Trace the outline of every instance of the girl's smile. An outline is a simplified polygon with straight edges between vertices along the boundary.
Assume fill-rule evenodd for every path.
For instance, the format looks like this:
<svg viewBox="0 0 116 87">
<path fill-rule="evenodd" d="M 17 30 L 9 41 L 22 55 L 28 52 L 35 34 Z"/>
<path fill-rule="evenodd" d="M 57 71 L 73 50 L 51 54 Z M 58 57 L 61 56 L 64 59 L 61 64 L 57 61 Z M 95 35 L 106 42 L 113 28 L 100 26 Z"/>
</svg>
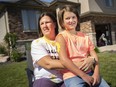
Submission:
<svg viewBox="0 0 116 87">
<path fill-rule="evenodd" d="M 63 18 L 64 23 L 64 27 L 69 30 L 75 29 L 77 25 L 78 20 L 77 22 L 78 19 L 76 15 L 77 14 L 75 14 L 72 12 L 65 12 L 64 15 L 64 20 Z"/>
</svg>

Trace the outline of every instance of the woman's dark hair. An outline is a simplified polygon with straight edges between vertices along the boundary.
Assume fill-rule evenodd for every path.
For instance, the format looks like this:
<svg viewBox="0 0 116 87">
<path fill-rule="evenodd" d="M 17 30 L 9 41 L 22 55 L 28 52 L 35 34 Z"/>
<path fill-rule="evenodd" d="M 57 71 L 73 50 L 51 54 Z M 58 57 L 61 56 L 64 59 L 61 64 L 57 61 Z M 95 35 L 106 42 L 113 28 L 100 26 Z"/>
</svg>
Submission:
<svg viewBox="0 0 116 87">
<path fill-rule="evenodd" d="M 76 9 L 77 8 L 71 5 L 65 5 L 61 7 L 58 13 L 58 16 L 59 20 L 58 20 L 60 25 L 62 29 L 65 29 L 63 24 L 64 20 L 63 22 L 64 14 L 66 12 L 73 12 L 75 15 L 76 13 L 76 15 L 78 19 L 78 23 L 76 29 L 78 32 L 80 30 L 79 26 L 80 28 L 80 18 L 78 12 L 78 10 Z"/>
<path fill-rule="evenodd" d="M 58 33 L 58 27 L 56 17 L 52 14 L 54 13 L 47 12 L 43 12 L 40 16 L 38 20 L 38 27 L 39 31 L 38 29 L 39 37 L 42 37 L 43 36 L 42 32 L 40 28 L 40 21 L 43 16 L 49 16 L 53 21 L 56 25 L 55 31 L 55 35 L 59 34 Z"/>
</svg>

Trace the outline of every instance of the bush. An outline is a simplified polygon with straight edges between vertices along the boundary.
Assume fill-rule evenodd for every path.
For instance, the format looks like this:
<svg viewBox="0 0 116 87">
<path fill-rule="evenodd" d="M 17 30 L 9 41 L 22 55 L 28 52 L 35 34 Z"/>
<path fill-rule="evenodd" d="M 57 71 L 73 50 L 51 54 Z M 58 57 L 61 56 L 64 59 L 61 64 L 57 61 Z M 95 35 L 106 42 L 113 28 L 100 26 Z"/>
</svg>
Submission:
<svg viewBox="0 0 116 87">
<path fill-rule="evenodd" d="M 5 46 L 0 44 L 0 54 L 6 54 L 7 55 L 8 54 L 7 50 Z"/>
<path fill-rule="evenodd" d="M 9 56 L 12 54 L 10 54 L 13 48 L 14 50 L 16 47 L 16 41 L 18 40 L 18 36 L 14 33 L 7 33 L 4 38 L 5 43 L 6 42 Z"/>
<path fill-rule="evenodd" d="M 5 42 L 7 43 L 8 47 L 11 47 L 12 49 L 16 47 L 16 42 L 18 38 L 18 36 L 14 33 L 7 33 L 4 38 Z"/>
<path fill-rule="evenodd" d="M 14 49 L 13 49 L 11 53 L 11 56 L 10 56 L 12 60 L 13 61 L 17 62 L 20 61 L 22 55 L 18 50 Z"/>
<path fill-rule="evenodd" d="M 98 47 L 95 47 L 95 49 L 96 53 L 100 53 L 100 49 L 99 51 Z"/>
</svg>

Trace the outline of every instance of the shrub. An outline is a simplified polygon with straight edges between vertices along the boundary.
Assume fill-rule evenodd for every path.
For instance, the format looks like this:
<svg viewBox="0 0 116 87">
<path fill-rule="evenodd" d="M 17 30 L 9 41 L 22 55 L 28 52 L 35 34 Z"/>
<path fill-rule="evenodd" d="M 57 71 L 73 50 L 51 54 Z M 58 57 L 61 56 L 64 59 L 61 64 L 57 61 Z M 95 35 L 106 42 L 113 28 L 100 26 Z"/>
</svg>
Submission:
<svg viewBox="0 0 116 87">
<path fill-rule="evenodd" d="M 16 34 L 14 33 L 7 33 L 4 38 L 5 42 L 6 42 L 9 55 L 9 57 L 12 50 L 13 49 L 17 48 L 16 47 L 16 42 L 18 38 Z"/>
<path fill-rule="evenodd" d="M 10 56 L 12 60 L 13 61 L 17 62 L 20 61 L 22 55 L 17 49 L 13 49 L 11 53 L 11 56 Z"/>
<path fill-rule="evenodd" d="M 0 54 L 6 54 L 7 56 L 8 53 L 6 47 L 4 45 L 0 44 Z"/>
<path fill-rule="evenodd" d="M 9 47 L 14 48 L 16 47 L 16 42 L 18 38 L 16 34 L 14 33 L 7 33 L 4 38 L 5 42 L 7 43 Z"/>
<path fill-rule="evenodd" d="M 95 49 L 96 53 L 100 53 L 100 51 L 96 45 Z"/>
</svg>

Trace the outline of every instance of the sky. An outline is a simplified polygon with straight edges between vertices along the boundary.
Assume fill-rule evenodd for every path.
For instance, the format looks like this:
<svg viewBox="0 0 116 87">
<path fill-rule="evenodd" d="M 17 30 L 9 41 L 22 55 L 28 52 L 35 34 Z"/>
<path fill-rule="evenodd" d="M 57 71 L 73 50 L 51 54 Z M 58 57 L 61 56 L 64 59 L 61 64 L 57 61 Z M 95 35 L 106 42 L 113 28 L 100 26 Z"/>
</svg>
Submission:
<svg viewBox="0 0 116 87">
<path fill-rule="evenodd" d="M 14 2 L 15 1 L 19 1 L 17 0 L 0 0 L 1 1 L 10 1 Z"/>
<path fill-rule="evenodd" d="M 40 1 L 50 2 L 54 0 L 52 0 L 42 0 Z"/>
</svg>

